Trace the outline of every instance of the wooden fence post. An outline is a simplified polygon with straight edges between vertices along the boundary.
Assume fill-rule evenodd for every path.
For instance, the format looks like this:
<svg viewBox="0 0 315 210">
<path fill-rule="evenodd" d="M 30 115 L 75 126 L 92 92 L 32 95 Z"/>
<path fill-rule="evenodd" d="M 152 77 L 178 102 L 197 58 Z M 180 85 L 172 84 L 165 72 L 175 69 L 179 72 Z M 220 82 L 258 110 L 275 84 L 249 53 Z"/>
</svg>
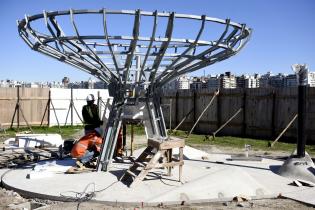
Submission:
<svg viewBox="0 0 315 210">
<path fill-rule="evenodd" d="M 246 125 L 247 127 L 246 122 L 246 88 L 244 88 L 243 91 L 243 119 L 242 132 L 242 136 L 245 137 L 246 137 Z"/>
<path fill-rule="evenodd" d="M 275 136 L 276 130 L 275 132 L 276 128 L 275 130 L 276 124 L 275 126 L 276 110 L 276 94 L 274 89 L 272 92 L 272 119 L 271 126 L 272 124 L 271 133 L 271 138 L 273 139 Z"/>
</svg>

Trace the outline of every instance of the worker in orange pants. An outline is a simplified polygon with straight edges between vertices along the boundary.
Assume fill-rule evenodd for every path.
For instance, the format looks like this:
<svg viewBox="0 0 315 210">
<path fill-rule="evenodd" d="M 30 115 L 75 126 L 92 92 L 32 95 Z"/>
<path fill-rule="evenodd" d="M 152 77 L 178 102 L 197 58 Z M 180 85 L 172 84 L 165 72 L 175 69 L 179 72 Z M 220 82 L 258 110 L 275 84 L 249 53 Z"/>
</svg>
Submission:
<svg viewBox="0 0 315 210">
<path fill-rule="evenodd" d="M 94 158 L 98 156 L 99 156 L 102 143 L 103 142 L 100 128 L 96 128 L 78 140 L 74 145 L 71 151 L 71 155 L 73 158 L 77 158 L 76 164 L 78 167 L 82 167 L 87 165 Z"/>
</svg>

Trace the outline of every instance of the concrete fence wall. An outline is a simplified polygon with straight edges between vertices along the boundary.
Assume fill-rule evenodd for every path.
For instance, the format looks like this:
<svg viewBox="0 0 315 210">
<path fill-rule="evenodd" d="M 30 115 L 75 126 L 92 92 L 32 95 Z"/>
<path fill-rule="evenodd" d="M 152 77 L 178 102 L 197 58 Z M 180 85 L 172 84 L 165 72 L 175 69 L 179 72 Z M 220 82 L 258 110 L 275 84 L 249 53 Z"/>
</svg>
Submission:
<svg viewBox="0 0 315 210">
<path fill-rule="evenodd" d="M 273 139 L 282 131 L 297 112 L 297 88 L 269 89 L 257 88 L 259 89 L 222 89 L 209 108 L 205 113 L 194 130 L 195 133 L 210 134 L 216 130 L 241 108 L 243 109 L 225 128 L 218 133 L 218 135 L 243 136 L 248 137 Z M 189 116 L 179 129 L 189 131 L 198 117 L 205 108 L 213 96 L 215 90 L 199 90 L 195 91 L 187 90 L 180 90 L 178 91 L 167 91 L 163 93 L 161 100 L 166 124 L 169 128 L 170 120 L 170 112 L 171 114 L 171 127 L 175 128 L 187 113 L 193 110 Z M 315 88 L 308 88 L 307 105 L 307 136 L 308 142 L 315 143 Z M 282 137 L 295 142 L 297 133 L 297 119 Z"/>
<path fill-rule="evenodd" d="M 86 96 L 89 94 L 94 94 L 97 103 L 99 98 L 99 104 L 101 117 L 104 111 L 104 103 L 106 103 L 109 98 L 108 91 L 104 89 L 73 89 L 72 95 L 73 103 L 72 109 L 70 106 L 71 96 L 71 89 L 47 88 L 0 88 L 0 126 L 5 127 L 9 127 L 13 119 L 13 126 L 18 126 L 18 124 L 25 127 L 26 122 L 31 125 L 40 125 L 42 121 L 44 125 L 52 126 L 60 124 L 61 125 L 77 125 L 82 124 L 81 120 L 82 116 L 81 112 L 82 108 L 86 103 Z M 20 110 L 16 109 L 18 103 L 20 108 Z M 50 98 L 51 102 L 49 104 L 48 102 Z"/>
</svg>

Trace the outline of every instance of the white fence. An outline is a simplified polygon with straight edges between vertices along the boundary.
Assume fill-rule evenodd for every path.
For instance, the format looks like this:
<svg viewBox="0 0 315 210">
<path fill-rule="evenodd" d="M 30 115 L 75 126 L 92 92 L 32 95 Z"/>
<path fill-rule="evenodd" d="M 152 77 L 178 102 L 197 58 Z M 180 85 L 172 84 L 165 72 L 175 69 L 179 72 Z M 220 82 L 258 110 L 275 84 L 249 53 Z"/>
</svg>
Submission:
<svg viewBox="0 0 315 210">
<path fill-rule="evenodd" d="M 66 125 L 81 125 L 82 123 L 81 118 L 82 120 L 82 108 L 86 103 L 86 98 L 88 94 L 93 94 L 95 97 L 95 103 L 99 103 L 100 116 L 102 116 L 105 109 L 104 105 L 110 97 L 107 89 L 72 89 L 72 96 L 73 104 L 72 109 L 70 105 L 71 103 L 71 89 L 51 88 L 51 99 L 49 121 L 49 126 L 54 126 L 58 125 L 58 121 L 61 126 Z M 72 112 L 72 117 L 71 115 Z"/>
</svg>

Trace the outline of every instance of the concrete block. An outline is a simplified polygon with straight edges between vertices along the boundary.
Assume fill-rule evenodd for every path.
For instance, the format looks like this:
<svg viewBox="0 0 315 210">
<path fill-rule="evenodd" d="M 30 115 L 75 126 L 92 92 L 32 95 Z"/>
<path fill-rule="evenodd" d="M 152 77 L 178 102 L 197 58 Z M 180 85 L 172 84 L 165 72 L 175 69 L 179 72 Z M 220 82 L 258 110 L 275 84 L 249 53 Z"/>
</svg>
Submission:
<svg viewBox="0 0 315 210">
<path fill-rule="evenodd" d="M 301 181 L 306 180 L 304 181 L 309 181 L 315 184 L 315 175 L 310 168 L 314 168 L 314 164 L 310 156 L 306 153 L 305 157 L 301 158 L 298 158 L 293 155 L 290 156 L 283 164 L 280 168 L 278 172 L 279 175 Z"/>
</svg>

